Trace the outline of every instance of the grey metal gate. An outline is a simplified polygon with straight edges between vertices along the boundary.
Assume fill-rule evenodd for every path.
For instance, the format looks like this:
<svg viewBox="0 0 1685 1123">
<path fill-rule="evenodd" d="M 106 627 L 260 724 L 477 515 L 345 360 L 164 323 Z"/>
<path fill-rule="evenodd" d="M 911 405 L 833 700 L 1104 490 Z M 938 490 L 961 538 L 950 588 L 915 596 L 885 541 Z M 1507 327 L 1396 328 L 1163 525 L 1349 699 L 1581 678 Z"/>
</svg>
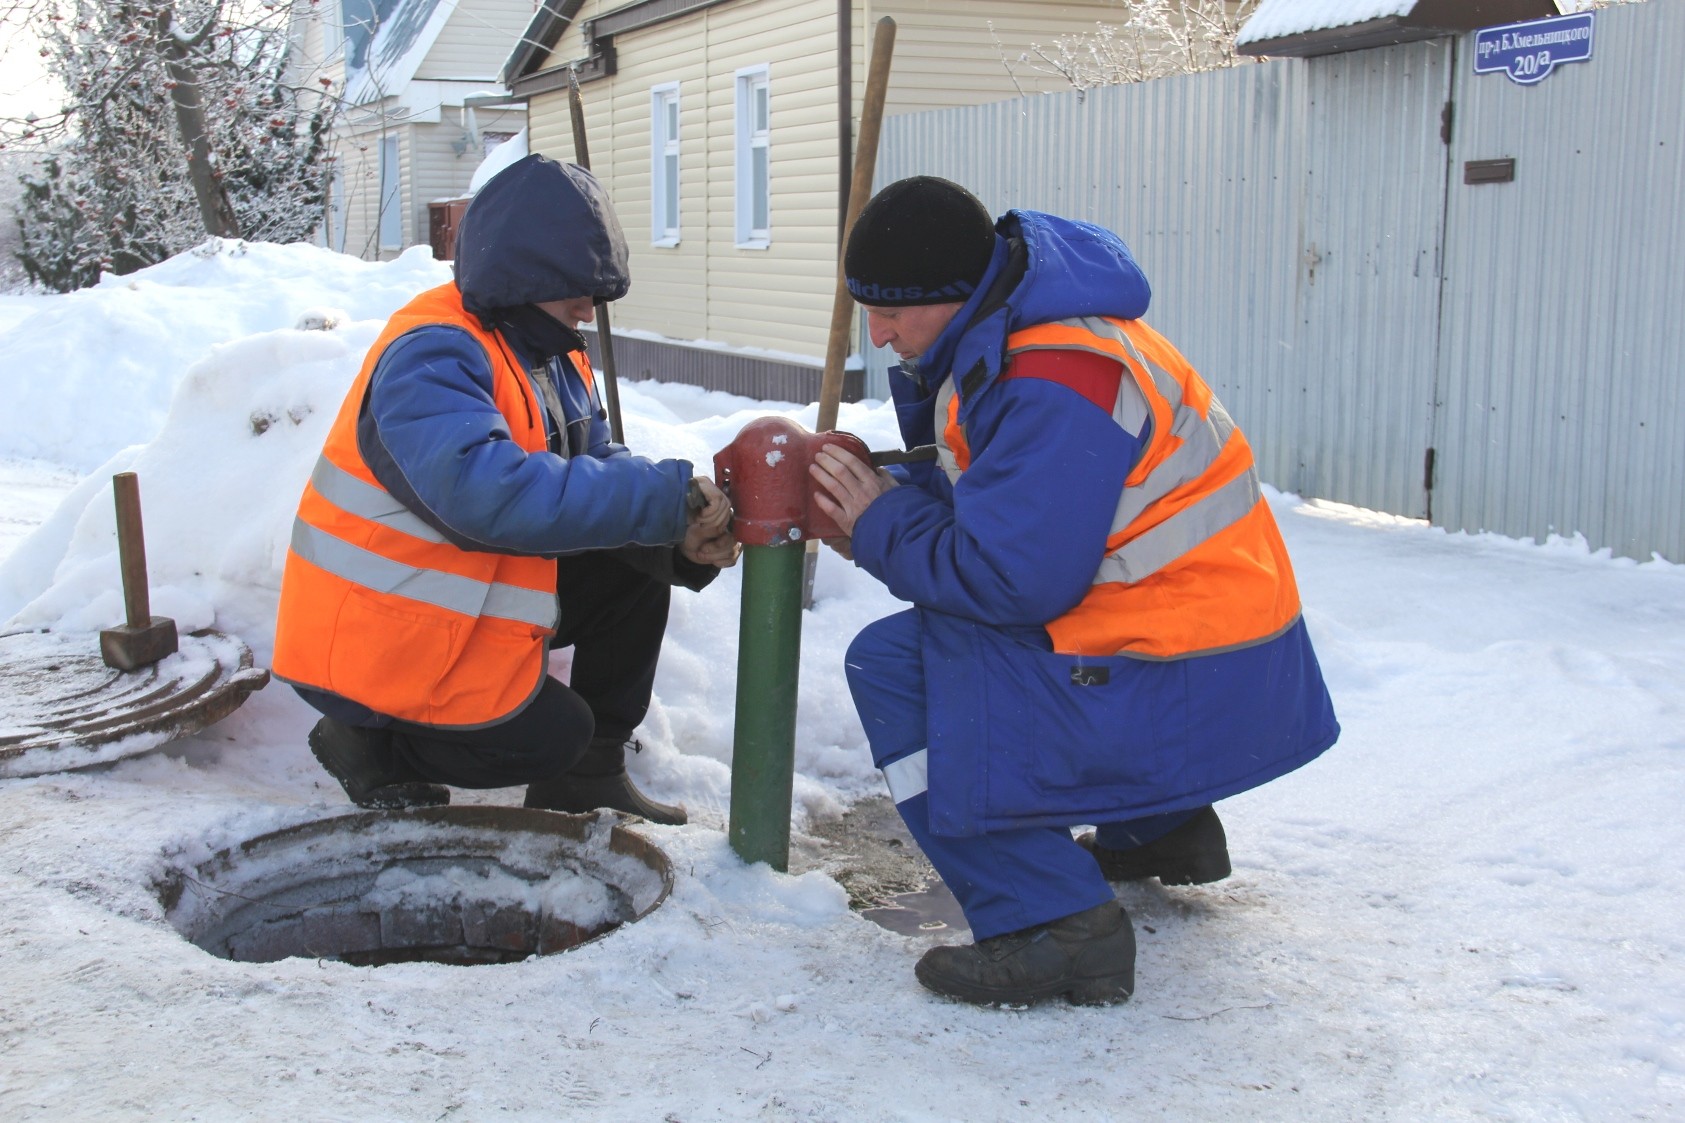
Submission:
<svg viewBox="0 0 1685 1123">
<path fill-rule="evenodd" d="M 1685 39 L 1685 0 L 1659 0 L 1598 12 L 1596 56 L 1528 87 L 1472 71 L 1472 36 L 1303 60 L 1280 60 L 1207 74 L 890 118 L 880 148 L 878 184 L 924 172 L 965 182 L 995 211 L 1022 206 L 1086 218 L 1120 232 L 1155 286 L 1149 317 L 1203 373 L 1252 440 L 1264 478 L 1280 488 L 1463 528 L 1534 537 L 1575 533 L 1629 556 L 1685 559 L 1685 395 L 1674 369 L 1685 342 L 1685 72 L 1671 56 Z M 1514 158 L 1514 181 L 1464 183 L 1468 163 Z M 867 394 L 883 395 L 885 354 L 867 354 Z"/>
<path fill-rule="evenodd" d="M 1430 443 L 1439 255 L 1446 169 L 1441 117 L 1449 88 L 1448 47 L 1441 43 L 1363 52 L 1312 66 L 1283 61 L 1147 83 L 893 118 L 885 124 L 878 184 L 913 174 L 939 174 L 968 185 L 996 212 L 1012 207 L 1047 210 L 1093 221 L 1122 233 L 1151 280 L 1155 296 L 1147 318 L 1191 359 L 1249 436 L 1265 479 L 1286 490 L 1421 516 L 1427 513 L 1422 461 Z M 885 393 L 881 372 L 890 356 L 869 355 L 867 393 Z"/>
<path fill-rule="evenodd" d="M 1445 526 L 1535 537 L 1581 532 L 1593 546 L 1644 559 L 1653 551 L 1685 561 L 1685 404 L 1679 371 L 1685 338 L 1685 85 L 1676 56 L 1685 38 L 1685 2 L 1658 2 L 1598 12 L 1594 60 L 1562 67 L 1536 86 L 1518 86 L 1500 75 L 1475 75 L 1460 43 L 1457 63 L 1443 324 L 1438 360 L 1444 393 L 1435 436 L 1439 484 L 1432 515 Z M 1513 182 L 1464 183 L 1469 162 L 1514 159 Z"/>
</svg>

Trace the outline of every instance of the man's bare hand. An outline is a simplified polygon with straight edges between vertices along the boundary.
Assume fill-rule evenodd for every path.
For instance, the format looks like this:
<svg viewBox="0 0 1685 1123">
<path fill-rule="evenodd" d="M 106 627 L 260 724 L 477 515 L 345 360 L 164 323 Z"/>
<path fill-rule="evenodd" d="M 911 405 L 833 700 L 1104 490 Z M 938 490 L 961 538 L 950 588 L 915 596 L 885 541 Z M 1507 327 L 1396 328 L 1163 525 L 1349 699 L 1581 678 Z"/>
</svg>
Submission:
<svg viewBox="0 0 1685 1123">
<path fill-rule="evenodd" d="M 834 445 L 826 445 L 819 448 L 809 472 L 820 486 L 814 493 L 814 499 L 824 513 L 832 518 L 845 536 L 851 537 L 855 522 L 877 497 L 897 485 L 896 479 L 883 469 L 875 469 L 868 463 Z"/>
</svg>

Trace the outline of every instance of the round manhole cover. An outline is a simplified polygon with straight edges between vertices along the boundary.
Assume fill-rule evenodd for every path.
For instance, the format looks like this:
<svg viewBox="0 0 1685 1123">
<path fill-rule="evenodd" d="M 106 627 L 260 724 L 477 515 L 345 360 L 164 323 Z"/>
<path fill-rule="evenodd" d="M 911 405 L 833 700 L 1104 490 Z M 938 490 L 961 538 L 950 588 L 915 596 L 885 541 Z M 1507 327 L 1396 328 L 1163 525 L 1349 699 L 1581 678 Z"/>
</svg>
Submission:
<svg viewBox="0 0 1685 1123">
<path fill-rule="evenodd" d="M 674 881 L 667 857 L 649 841 L 620 827 L 614 815 L 578 816 L 522 808 L 465 806 L 363 813 L 305 824 L 249 840 L 190 869 L 177 869 L 165 877 L 160 894 L 171 924 L 196 946 L 222 958 L 243 962 L 268 962 L 295 956 L 330 959 L 366 966 L 422 961 L 461 965 L 505 963 L 568 950 L 645 916 L 666 899 Z"/>
<path fill-rule="evenodd" d="M 101 658 L 98 635 L 23 630 L 0 636 L 0 778 L 29 776 L 100 765 L 148 751 L 203 728 L 235 711 L 250 693 L 268 683 L 269 672 L 253 666 L 252 652 L 234 636 L 208 631 L 181 636 L 179 650 L 151 666 L 128 672 L 107 667 Z"/>
</svg>

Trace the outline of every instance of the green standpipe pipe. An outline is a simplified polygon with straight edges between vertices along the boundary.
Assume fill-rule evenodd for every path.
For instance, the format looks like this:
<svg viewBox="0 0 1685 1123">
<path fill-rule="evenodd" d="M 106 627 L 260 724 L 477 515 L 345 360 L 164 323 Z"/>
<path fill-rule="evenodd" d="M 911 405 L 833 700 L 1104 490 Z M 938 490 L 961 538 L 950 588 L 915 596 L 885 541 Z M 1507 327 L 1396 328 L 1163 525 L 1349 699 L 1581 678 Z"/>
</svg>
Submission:
<svg viewBox="0 0 1685 1123">
<path fill-rule="evenodd" d="M 805 552 L 800 542 L 782 546 L 748 546 L 744 547 L 736 713 L 732 770 L 729 839 L 733 849 L 746 863 L 765 862 L 780 873 L 788 870 L 803 578 Z"/>
</svg>

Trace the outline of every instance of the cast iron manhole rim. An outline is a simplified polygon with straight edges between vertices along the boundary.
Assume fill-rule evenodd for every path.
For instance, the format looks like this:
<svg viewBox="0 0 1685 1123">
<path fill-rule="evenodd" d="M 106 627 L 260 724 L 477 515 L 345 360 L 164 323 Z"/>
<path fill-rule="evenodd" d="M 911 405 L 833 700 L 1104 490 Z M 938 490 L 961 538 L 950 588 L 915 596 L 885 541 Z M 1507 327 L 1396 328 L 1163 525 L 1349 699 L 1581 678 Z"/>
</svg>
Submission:
<svg viewBox="0 0 1685 1123">
<path fill-rule="evenodd" d="M 411 962 L 471 965 L 510 963 L 582 947 L 648 915 L 668 899 L 674 884 L 672 865 L 662 849 L 623 825 L 637 820 L 606 812 L 582 816 L 505 806 L 449 806 L 389 812 L 370 811 L 316 820 L 248 839 L 188 868 L 169 869 L 154 886 L 171 926 L 190 942 L 218 958 L 249 964 L 295 957 L 334 959 L 362 967 Z M 360 903 L 382 872 L 410 866 L 492 868 L 535 886 L 564 869 L 600 880 L 620 907 L 610 922 L 591 930 L 540 914 L 510 915 L 520 905 L 448 902 L 421 918 L 410 910 L 381 910 Z M 629 887 L 616 881 L 611 866 L 637 871 L 640 884 Z M 461 938 L 438 939 L 440 919 Z M 246 938 L 261 928 L 272 930 L 265 936 Z M 242 880 L 241 867 L 258 872 Z"/>
<path fill-rule="evenodd" d="M 205 629 L 182 636 L 179 653 L 131 673 L 110 668 L 101 661 L 97 636 L 46 629 L 21 629 L 0 634 L 0 683 L 13 706 L 12 728 L 0 730 L 0 779 L 28 777 L 103 766 L 152 751 L 200 731 L 236 711 L 250 693 L 268 684 L 269 671 L 254 666 L 252 651 L 236 636 Z"/>
</svg>

